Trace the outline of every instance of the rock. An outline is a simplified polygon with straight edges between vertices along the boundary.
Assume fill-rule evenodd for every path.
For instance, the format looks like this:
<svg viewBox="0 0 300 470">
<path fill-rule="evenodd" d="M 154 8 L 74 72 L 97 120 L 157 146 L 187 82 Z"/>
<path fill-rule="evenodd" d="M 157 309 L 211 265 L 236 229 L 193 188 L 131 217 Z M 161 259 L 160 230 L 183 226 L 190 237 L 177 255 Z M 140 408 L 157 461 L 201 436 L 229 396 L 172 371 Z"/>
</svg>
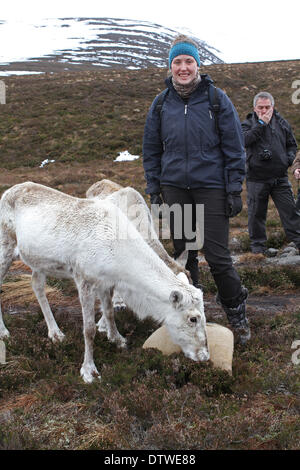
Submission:
<svg viewBox="0 0 300 470">
<path fill-rule="evenodd" d="M 280 257 L 293 256 L 297 256 L 299 252 L 299 250 L 295 247 L 291 246 L 287 246 L 282 252 L 280 256 Z"/>
<path fill-rule="evenodd" d="M 143 346 L 144 349 L 150 348 L 154 348 L 159 350 L 165 355 L 170 355 L 174 353 L 179 353 L 182 351 L 179 345 L 174 344 L 165 326 L 162 326 L 155 331 L 145 342 Z"/>
<path fill-rule="evenodd" d="M 274 248 L 269 248 L 264 252 L 265 256 L 269 257 L 273 257 L 277 256 L 279 250 Z"/>
<path fill-rule="evenodd" d="M 234 339 L 232 331 L 224 326 L 213 323 L 207 323 L 206 326 L 207 335 L 209 352 L 210 352 L 210 359 L 214 367 L 227 371 L 232 376 L 232 361 L 234 346 Z M 165 355 L 169 355 L 175 353 L 179 353 L 182 351 L 179 345 L 174 344 L 165 326 L 162 326 L 151 335 L 145 342 L 143 346 L 144 349 L 153 348 L 160 350 Z"/>
<path fill-rule="evenodd" d="M 300 265 L 300 257 L 299 255 L 295 256 L 287 255 L 289 256 L 275 258 L 271 258 L 266 260 L 267 264 L 268 263 L 279 265 Z"/>
</svg>

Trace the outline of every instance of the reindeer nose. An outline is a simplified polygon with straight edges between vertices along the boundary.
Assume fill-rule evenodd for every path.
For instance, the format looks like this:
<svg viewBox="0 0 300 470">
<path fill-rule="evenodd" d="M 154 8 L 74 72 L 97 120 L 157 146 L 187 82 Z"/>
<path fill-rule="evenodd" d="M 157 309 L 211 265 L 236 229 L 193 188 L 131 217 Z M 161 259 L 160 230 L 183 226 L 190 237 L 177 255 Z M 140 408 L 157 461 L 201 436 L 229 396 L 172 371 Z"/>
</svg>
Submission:
<svg viewBox="0 0 300 470">
<path fill-rule="evenodd" d="M 199 353 L 199 360 L 203 362 L 205 362 L 209 360 L 210 359 L 210 355 L 208 349 L 207 351 L 203 351 Z"/>
</svg>

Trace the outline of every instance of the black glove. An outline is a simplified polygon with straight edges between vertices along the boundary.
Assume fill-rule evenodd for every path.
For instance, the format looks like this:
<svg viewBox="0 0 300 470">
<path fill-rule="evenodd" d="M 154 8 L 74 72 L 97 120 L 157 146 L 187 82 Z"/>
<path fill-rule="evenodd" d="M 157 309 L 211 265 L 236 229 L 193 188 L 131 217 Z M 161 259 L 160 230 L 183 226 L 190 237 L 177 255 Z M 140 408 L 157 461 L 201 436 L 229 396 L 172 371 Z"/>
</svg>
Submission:
<svg viewBox="0 0 300 470">
<path fill-rule="evenodd" d="M 160 211 L 160 206 L 163 205 L 163 202 L 161 198 L 159 193 L 154 193 L 150 195 L 150 198 L 151 206 L 154 205 L 153 209 L 152 207 L 153 214 L 161 220 L 162 218 L 162 214 L 161 209 Z M 158 205 L 159 207 L 155 207 L 155 205 Z"/>
<path fill-rule="evenodd" d="M 163 204 L 163 202 L 161 198 L 159 193 L 155 193 L 150 195 L 150 199 L 151 205 L 155 204 L 159 205 L 159 206 Z"/>
<path fill-rule="evenodd" d="M 234 193 L 228 193 L 227 195 L 226 208 L 225 213 L 227 217 L 234 217 L 239 214 L 242 210 L 243 206 L 241 197 L 240 193 L 236 192 L 232 192 Z"/>
</svg>

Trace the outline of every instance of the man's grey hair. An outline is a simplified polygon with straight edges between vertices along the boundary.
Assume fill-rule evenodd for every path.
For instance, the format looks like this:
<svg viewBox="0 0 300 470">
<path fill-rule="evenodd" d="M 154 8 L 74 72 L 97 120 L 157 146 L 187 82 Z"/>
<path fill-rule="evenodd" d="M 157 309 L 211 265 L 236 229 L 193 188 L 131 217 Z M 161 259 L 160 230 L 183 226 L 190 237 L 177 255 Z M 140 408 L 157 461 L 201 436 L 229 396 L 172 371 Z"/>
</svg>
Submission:
<svg viewBox="0 0 300 470">
<path fill-rule="evenodd" d="M 263 92 L 260 92 L 254 97 L 253 102 L 253 106 L 255 107 L 258 100 L 259 99 L 269 99 L 271 102 L 272 107 L 274 107 L 275 101 L 272 95 L 268 92 L 267 92 L 261 91 Z"/>
</svg>

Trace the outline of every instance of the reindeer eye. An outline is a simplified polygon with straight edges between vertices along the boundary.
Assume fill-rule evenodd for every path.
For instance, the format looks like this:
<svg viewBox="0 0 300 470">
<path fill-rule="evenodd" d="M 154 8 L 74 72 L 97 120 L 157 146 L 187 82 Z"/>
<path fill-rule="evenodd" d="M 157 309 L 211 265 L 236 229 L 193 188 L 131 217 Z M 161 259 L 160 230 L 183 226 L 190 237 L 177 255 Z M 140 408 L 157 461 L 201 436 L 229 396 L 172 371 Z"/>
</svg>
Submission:
<svg viewBox="0 0 300 470">
<path fill-rule="evenodd" d="M 191 317 L 190 320 L 190 322 L 195 323 L 197 323 L 197 317 Z"/>
</svg>

